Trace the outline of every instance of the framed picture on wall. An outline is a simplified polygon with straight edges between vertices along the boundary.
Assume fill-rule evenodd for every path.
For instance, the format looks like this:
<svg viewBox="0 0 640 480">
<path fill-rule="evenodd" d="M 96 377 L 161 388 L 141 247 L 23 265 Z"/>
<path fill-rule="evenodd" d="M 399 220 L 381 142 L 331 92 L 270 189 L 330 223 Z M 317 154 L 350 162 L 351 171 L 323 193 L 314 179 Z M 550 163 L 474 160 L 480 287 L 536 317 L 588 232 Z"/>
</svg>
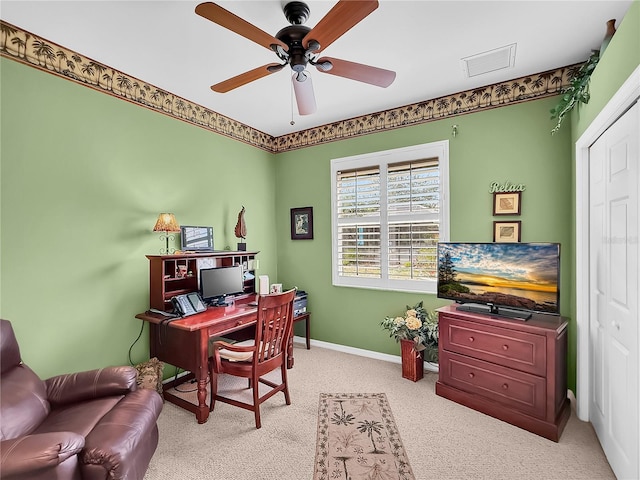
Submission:
<svg viewBox="0 0 640 480">
<path fill-rule="evenodd" d="M 520 242 L 521 236 L 521 221 L 511 221 L 505 222 L 495 221 L 493 224 L 493 241 L 497 243 L 515 243 Z"/>
<path fill-rule="evenodd" d="M 494 193 L 493 210 L 493 215 L 520 215 L 521 211 L 521 192 L 511 192 L 509 193 Z"/>
<path fill-rule="evenodd" d="M 304 207 L 300 208 L 291 208 L 291 239 L 296 240 L 313 239 L 313 211 L 312 207 Z"/>
</svg>

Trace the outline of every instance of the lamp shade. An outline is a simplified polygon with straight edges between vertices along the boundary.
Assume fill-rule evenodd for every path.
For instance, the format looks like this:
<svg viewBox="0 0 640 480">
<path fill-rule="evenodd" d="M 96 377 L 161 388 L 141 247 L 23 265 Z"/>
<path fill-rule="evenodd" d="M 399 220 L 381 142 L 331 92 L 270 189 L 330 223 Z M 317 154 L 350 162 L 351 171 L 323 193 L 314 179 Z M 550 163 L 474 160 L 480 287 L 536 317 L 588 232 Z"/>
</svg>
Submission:
<svg viewBox="0 0 640 480">
<path fill-rule="evenodd" d="M 152 231 L 173 232 L 179 232 L 180 228 L 173 213 L 160 213 L 158 217 L 157 221 Z"/>
</svg>

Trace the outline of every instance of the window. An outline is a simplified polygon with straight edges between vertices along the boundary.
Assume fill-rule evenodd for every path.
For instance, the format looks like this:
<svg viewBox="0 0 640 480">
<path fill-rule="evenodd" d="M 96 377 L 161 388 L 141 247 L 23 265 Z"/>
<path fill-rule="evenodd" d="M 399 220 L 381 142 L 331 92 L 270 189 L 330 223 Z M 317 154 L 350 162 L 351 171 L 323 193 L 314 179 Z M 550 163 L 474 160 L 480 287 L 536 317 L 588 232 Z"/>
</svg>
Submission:
<svg viewBox="0 0 640 480">
<path fill-rule="evenodd" d="M 363 155 L 331 160 L 332 186 L 332 260 L 334 285 L 393 290 L 436 293 L 437 242 L 448 240 L 448 141 L 444 141 Z"/>
</svg>

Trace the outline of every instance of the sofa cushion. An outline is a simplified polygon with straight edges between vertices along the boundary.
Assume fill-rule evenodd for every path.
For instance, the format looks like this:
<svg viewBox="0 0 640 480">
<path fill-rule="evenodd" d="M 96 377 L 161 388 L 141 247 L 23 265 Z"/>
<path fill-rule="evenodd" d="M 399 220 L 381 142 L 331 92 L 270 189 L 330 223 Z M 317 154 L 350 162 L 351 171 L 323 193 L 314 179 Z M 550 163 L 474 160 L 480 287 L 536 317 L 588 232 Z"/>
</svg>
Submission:
<svg viewBox="0 0 640 480">
<path fill-rule="evenodd" d="M 108 412 L 114 408 L 123 397 L 121 396 L 111 396 L 78 403 L 65 405 L 58 408 L 52 409 L 49 415 L 36 430 L 34 433 L 41 433 L 61 431 L 68 431 L 76 433 L 85 437 L 92 431 L 95 426 Z"/>
<path fill-rule="evenodd" d="M 12 439 L 33 432 L 50 413 L 50 405 L 46 398 L 46 391 L 44 383 L 28 366 L 22 364 L 2 373 L 2 387 L 0 391 L 0 440 Z"/>
</svg>

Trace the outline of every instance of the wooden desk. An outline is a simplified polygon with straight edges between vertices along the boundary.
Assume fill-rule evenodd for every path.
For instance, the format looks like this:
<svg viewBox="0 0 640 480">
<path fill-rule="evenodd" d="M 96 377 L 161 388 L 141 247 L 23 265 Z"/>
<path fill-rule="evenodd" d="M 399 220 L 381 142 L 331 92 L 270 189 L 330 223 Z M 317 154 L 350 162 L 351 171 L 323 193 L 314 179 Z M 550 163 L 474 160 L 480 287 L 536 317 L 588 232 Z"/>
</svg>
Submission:
<svg viewBox="0 0 640 480">
<path fill-rule="evenodd" d="M 196 414 L 198 423 L 205 423 L 209 415 L 209 406 L 206 401 L 207 394 L 209 343 L 211 338 L 225 335 L 254 326 L 257 320 L 257 308 L 238 301 L 235 305 L 226 307 L 210 307 L 204 312 L 183 318 L 174 319 L 167 323 L 163 322 L 169 317 L 149 312 L 139 313 L 135 318 L 149 322 L 150 356 L 190 372 L 193 376 L 187 376 L 183 381 L 194 377 L 197 383 L 197 392 L 198 406 L 172 394 L 169 390 L 181 382 L 173 382 L 164 385 L 164 399 Z M 309 326 L 310 311 L 294 317 L 294 322 L 306 320 L 306 335 L 307 349 L 310 349 Z M 293 334 L 289 340 L 287 364 L 288 368 L 292 368 L 294 363 L 293 350 Z M 249 297 L 242 302 L 251 302 L 254 297 Z"/>
<path fill-rule="evenodd" d="M 148 312 L 137 314 L 135 318 L 149 322 L 150 348 L 150 356 L 188 371 L 194 375 L 197 382 L 197 392 L 198 406 L 171 394 L 167 390 L 173 386 L 165 386 L 164 396 L 166 400 L 196 414 L 198 423 L 205 423 L 209 415 L 209 407 L 206 402 L 208 371 L 209 341 L 213 337 L 217 337 L 255 325 L 257 318 L 257 307 L 251 307 L 246 304 L 236 304 L 228 307 L 210 307 L 204 312 L 183 318 L 179 318 L 163 325 L 163 321 L 168 318 L 159 314 Z"/>
</svg>

